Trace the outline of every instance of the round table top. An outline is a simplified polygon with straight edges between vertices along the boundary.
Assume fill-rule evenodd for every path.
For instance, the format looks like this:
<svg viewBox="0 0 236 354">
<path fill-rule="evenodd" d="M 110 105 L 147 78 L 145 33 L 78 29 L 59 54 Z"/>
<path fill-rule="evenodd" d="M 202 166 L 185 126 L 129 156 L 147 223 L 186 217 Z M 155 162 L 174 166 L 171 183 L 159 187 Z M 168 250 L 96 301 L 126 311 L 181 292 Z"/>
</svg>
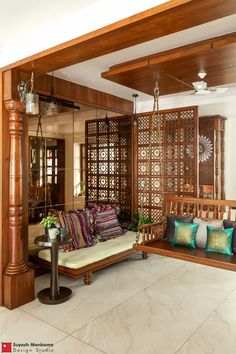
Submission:
<svg viewBox="0 0 236 354">
<path fill-rule="evenodd" d="M 39 246 L 47 247 L 51 247 L 54 245 L 58 245 L 58 246 L 71 243 L 72 241 L 71 235 L 69 233 L 64 237 L 62 237 L 59 235 L 54 239 L 49 238 L 49 236 L 43 235 L 37 236 L 33 242 Z"/>
</svg>

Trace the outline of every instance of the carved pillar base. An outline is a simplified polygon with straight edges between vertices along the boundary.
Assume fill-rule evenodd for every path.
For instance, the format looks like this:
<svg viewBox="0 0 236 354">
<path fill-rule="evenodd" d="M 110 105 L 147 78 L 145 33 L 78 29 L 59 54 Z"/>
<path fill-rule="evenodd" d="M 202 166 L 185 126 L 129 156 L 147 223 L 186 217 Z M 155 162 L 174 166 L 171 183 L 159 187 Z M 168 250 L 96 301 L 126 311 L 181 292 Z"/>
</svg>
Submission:
<svg viewBox="0 0 236 354">
<path fill-rule="evenodd" d="M 29 302 L 34 300 L 34 270 L 30 269 L 23 273 L 15 275 L 4 275 L 3 279 L 4 287 L 4 292 L 3 296 L 4 306 L 9 309 L 13 309 L 25 304 Z"/>
</svg>

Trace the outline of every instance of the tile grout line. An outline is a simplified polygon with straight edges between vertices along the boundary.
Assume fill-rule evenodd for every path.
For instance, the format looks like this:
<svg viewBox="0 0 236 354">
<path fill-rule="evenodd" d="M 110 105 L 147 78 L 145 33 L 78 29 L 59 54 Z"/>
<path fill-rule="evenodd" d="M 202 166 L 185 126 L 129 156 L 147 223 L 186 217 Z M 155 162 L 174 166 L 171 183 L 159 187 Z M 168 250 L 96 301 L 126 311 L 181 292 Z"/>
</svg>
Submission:
<svg viewBox="0 0 236 354">
<path fill-rule="evenodd" d="M 27 310 L 21 309 L 19 307 L 19 310 L 28 315 L 38 320 L 43 322 L 44 323 L 45 323 L 51 327 L 56 329 L 66 334 L 67 336 L 71 334 L 62 329 L 57 327 L 58 326 L 53 325 L 45 320 L 38 317 L 29 312 L 25 311 Z M 65 336 L 64 338 L 66 338 Z"/>
<path fill-rule="evenodd" d="M 180 345 L 180 347 L 172 354 L 177 354 L 181 349 L 189 340 L 204 324 L 210 317 L 221 305 L 236 289 L 236 287 L 232 289 L 218 304 L 208 315 L 199 325 L 188 337 L 184 342 L 184 343 Z"/>
<path fill-rule="evenodd" d="M 150 287 L 164 279 L 165 277 L 170 275 L 176 271 L 176 270 L 177 269 L 173 270 L 169 273 L 163 276 L 149 285 L 145 287 L 129 297 L 122 301 L 118 304 L 114 306 L 110 309 L 106 311 L 102 314 L 101 314 L 96 317 L 95 317 L 91 320 L 90 320 L 85 324 L 81 327 L 70 333 L 74 338 L 74 333 L 82 329 L 88 325 L 89 323 L 94 321 L 100 318 L 127 301 L 141 293 L 141 292 L 146 290 Z M 181 265 L 176 268 L 178 269 L 184 266 L 185 265 Z M 75 338 L 77 338 L 76 336 Z"/>
<path fill-rule="evenodd" d="M 160 278 L 144 288 L 140 290 L 136 293 L 132 295 L 126 299 L 122 301 L 118 304 L 114 306 L 108 310 L 89 321 L 82 326 L 71 332 L 67 332 L 63 329 L 59 328 L 56 326 L 52 324 L 47 321 L 36 316 L 24 309 L 19 308 L 19 310 L 36 319 L 41 321 L 54 328 L 60 331 L 65 333 L 67 336 L 70 335 L 77 339 L 79 339 L 77 337 L 73 336 L 73 334 L 86 326 L 92 321 L 92 322 L 106 314 L 110 311 L 114 309 L 118 306 L 122 304 L 126 301 L 137 295 L 148 288 L 148 287 L 152 286 L 171 274 L 177 270 L 175 269 L 169 273 Z M 178 269 L 184 266 L 185 265 L 180 265 L 176 268 Z M 35 301 L 37 299 L 36 297 Z M 65 338 L 67 337 L 62 337 Z"/>
<path fill-rule="evenodd" d="M 61 339 L 56 342 L 55 343 L 54 345 L 58 344 L 64 340 L 70 337 L 74 339 L 78 340 L 78 342 L 81 342 L 86 345 L 93 348 L 94 349 L 95 349 L 100 352 L 104 354 L 109 354 L 100 349 L 92 345 L 87 343 L 80 339 L 75 337 L 70 334 L 69 333 L 66 337 Z"/>
</svg>

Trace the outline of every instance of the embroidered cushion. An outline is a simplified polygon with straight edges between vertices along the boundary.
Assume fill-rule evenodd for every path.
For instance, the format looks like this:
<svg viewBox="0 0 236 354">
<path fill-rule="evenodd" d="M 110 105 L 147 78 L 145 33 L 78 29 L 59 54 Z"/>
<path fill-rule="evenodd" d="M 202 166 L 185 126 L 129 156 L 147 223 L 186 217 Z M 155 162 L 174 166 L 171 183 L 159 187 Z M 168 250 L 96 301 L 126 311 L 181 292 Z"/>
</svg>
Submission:
<svg viewBox="0 0 236 354">
<path fill-rule="evenodd" d="M 227 220 L 223 220 L 223 225 L 224 229 L 231 228 L 233 228 L 234 229 L 233 234 L 233 239 L 232 244 L 233 252 L 236 253 L 236 222 L 234 221 Z"/>
<path fill-rule="evenodd" d="M 190 223 L 192 223 L 193 219 L 193 216 L 190 215 L 182 216 L 172 214 L 167 216 L 167 223 L 164 238 L 165 239 L 169 241 L 173 241 L 174 236 L 175 232 L 175 221 Z"/>
<path fill-rule="evenodd" d="M 229 228 L 225 229 L 210 227 L 212 226 L 207 226 L 207 239 L 206 252 L 213 252 L 226 254 L 231 255 L 233 254 L 232 249 L 232 244 L 233 228 Z"/>
<path fill-rule="evenodd" d="M 207 237 L 207 226 L 211 226 L 217 228 L 222 228 L 223 225 L 223 221 L 221 220 L 205 220 L 195 217 L 192 222 L 199 225 L 197 232 L 196 239 L 196 243 L 197 247 L 205 248 L 206 247 Z"/>
<path fill-rule="evenodd" d="M 111 237 L 119 236 L 123 234 L 123 231 L 119 224 L 116 213 L 114 209 L 108 209 L 107 211 L 99 212 L 96 215 L 96 226 L 99 236 L 104 240 Z"/>
<path fill-rule="evenodd" d="M 198 228 L 198 224 L 175 221 L 175 231 L 174 238 L 172 242 L 173 247 L 174 246 L 184 246 L 190 248 L 196 248 L 195 239 L 196 241 L 196 233 Z"/>
</svg>

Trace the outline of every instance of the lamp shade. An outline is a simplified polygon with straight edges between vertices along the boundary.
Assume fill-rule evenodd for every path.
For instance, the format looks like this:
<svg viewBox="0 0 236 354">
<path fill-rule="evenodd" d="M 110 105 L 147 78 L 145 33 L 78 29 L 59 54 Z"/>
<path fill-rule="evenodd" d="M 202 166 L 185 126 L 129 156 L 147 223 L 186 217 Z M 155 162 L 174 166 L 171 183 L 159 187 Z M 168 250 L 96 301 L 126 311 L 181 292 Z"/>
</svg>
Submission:
<svg viewBox="0 0 236 354">
<path fill-rule="evenodd" d="M 38 115 L 39 113 L 39 98 L 38 94 L 31 92 L 30 92 L 25 95 L 26 103 L 26 112 L 27 114 Z"/>
</svg>

